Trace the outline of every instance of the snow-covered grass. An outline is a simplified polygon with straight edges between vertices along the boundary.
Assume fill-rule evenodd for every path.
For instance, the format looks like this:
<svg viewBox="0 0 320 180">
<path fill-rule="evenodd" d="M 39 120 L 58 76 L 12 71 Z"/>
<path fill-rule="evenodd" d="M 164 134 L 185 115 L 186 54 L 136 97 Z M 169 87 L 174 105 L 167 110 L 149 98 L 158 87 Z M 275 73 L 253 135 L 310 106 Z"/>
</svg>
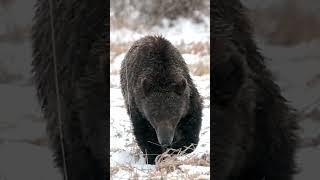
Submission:
<svg viewBox="0 0 320 180">
<path fill-rule="evenodd" d="M 110 153 L 111 179 L 142 179 L 146 178 L 191 179 L 209 179 L 210 173 L 210 164 L 209 160 L 210 154 L 210 74 L 209 70 L 210 56 L 209 51 L 210 42 L 209 17 L 204 17 L 203 23 L 196 23 L 189 19 L 180 18 L 174 21 L 163 20 L 162 25 L 149 28 L 140 29 L 136 31 L 128 28 L 122 28 L 114 29 L 111 24 L 111 31 L 110 35 L 111 43 L 111 58 L 110 71 L 111 75 L 110 94 L 110 145 Z M 124 105 L 123 97 L 121 93 L 119 72 L 121 63 L 127 51 L 134 41 L 147 35 L 161 35 L 166 38 L 178 48 L 189 67 L 193 79 L 200 93 L 204 100 L 204 104 L 202 126 L 200 134 L 200 140 L 196 149 L 191 154 L 181 154 L 172 157 L 153 165 L 147 165 L 142 153 L 136 143 L 132 131 L 132 126 L 128 115 Z"/>
</svg>

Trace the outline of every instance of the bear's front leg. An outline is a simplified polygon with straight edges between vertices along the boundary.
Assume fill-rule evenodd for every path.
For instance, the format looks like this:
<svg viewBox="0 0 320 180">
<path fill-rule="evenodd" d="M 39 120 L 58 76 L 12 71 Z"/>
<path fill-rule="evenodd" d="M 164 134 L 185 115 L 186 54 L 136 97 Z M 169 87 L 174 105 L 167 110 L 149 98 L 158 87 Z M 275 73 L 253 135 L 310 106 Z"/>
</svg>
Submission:
<svg viewBox="0 0 320 180">
<path fill-rule="evenodd" d="M 149 122 L 145 119 L 138 115 L 137 116 L 133 115 L 132 114 L 131 120 L 132 118 L 133 130 L 138 146 L 146 157 L 148 165 L 149 164 L 155 164 L 155 160 L 158 155 L 162 154 L 163 151 L 161 146 L 158 141 L 157 137 L 156 132 Z"/>
</svg>

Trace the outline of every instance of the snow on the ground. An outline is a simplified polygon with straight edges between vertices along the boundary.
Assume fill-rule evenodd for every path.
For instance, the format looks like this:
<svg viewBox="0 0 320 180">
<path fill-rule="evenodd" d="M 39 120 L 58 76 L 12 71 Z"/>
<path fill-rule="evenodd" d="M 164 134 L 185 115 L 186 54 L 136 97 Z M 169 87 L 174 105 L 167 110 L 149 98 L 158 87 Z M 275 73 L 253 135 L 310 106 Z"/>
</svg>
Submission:
<svg viewBox="0 0 320 180">
<path fill-rule="evenodd" d="M 188 44 L 198 42 L 208 42 L 210 37 L 210 23 L 209 17 L 203 17 L 203 23 L 194 23 L 191 19 L 179 18 L 173 22 L 169 26 L 169 20 L 165 19 L 162 21 L 162 25 L 153 27 L 147 30 L 133 31 L 127 28 L 123 28 L 115 30 L 110 32 L 110 39 L 111 43 L 114 42 L 120 43 L 121 42 L 131 42 L 136 40 L 147 35 L 161 35 L 165 37 L 170 40 L 173 44 L 179 44 L 183 43 Z"/>
</svg>

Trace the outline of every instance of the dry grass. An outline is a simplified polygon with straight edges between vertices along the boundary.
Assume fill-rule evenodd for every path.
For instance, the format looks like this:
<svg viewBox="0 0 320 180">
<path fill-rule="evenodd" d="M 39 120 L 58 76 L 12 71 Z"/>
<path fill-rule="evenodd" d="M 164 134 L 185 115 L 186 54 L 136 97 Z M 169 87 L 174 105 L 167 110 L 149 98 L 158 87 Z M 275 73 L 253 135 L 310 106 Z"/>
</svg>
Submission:
<svg viewBox="0 0 320 180">
<path fill-rule="evenodd" d="M 187 45 L 185 44 L 181 44 L 177 46 L 177 47 L 182 54 L 187 53 L 194 54 L 201 57 L 202 58 L 207 58 L 207 61 L 211 61 L 208 57 L 208 56 L 210 52 L 210 46 L 208 42 L 195 42 L 197 43 L 192 43 Z M 130 43 L 131 45 L 133 43 L 131 42 L 127 43 L 111 43 L 110 64 L 111 64 L 115 62 L 115 58 L 121 54 L 127 52 L 130 47 Z M 194 75 L 199 76 L 206 75 L 210 73 L 210 70 L 209 63 L 204 63 L 203 61 L 199 61 L 198 63 L 188 65 L 190 72 Z M 113 75 L 115 75 L 119 73 L 119 69 L 113 69 L 109 72 Z"/>
<path fill-rule="evenodd" d="M 111 23 L 112 27 L 120 28 L 123 27 L 129 27 L 132 29 L 137 30 L 137 27 L 141 28 L 141 23 L 145 27 L 152 27 L 150 26 L 161 24 L 161 19 L 166 18 L 172 20 L 176 19 L 180 17 L 189 18 L 193 19 L 197 22 L 201 22 L 200 12 L 205 15 L 209 16 L 209 0 L 183 0 L 177 1 L 169 0 L 161 1 L 139 0 L 125 0 L 121 1 L 111 1 Z"/>
<path fill-rule="evenodd" d="M 210 46 L 209 42 L 194 42 L 196 43 L 186 44 L 183 43 L 177 46 L 177 47 L 181 53 L 187 53 L 196 54 L 200 56 L 204 56 L 209 54 L 210 52 Z M 129 47 L 133 42 L 122 43 L 112 42 L 111 42 L 110 47 L 110 51 L 111 51 L 113 56 L 116 56 L 120 54 L 128 51 Z"/>
<path fill-rule="evenodd" d="M 181 53 L 187 53 L 196 54 L 201 56 L 208 55 L 210 52 L 210 47 L 209 42 L 197 42 L 187 45 L 183 45 L 185 44 L 178 46 L 178 47 Z"/>
<path fill-rule="evenodd" d="M 179 172 L 179 178 L 194 179 L 199 176 L 202 174 L 196 173 L 189 174 L 188 171 L 182 169 L 181 166 L 182 165 L 202 166 L 209 167 L 210 165 L 209 155 L 205 154 L 200 157 L 198 157 L 194 155 L 191 156 L 186 158 L 185 156 L 187 156 L 186 151 L 189 149 L 194 148 L 192 144 L 189 147 L 184 150 L 179 150 L 169 149 L 162 154 L 158 156 L 157 156 L 155 165 L 156 169 L 153 171 L 149 173 L 152 177 L 156 177 L 167 178 L 169 173 L 171 173 L 178 170 Z"/>
<path fill-rule="evenodd" d="M 135 180 L 143 178 L 152 179 L 170 179 L 174 178 L 183 179 L 202 179 L 201 176 L 205 175 L 209 175 L 209 172 L 205 172 L 205 174 L 197 173 L 191 173 L 187 170 L 181 167 L 183 165 L 210 167 L 210 158 L 209 154 L 204 154 L 199 157 L 195 155 L 186 154 L 187 149 L 193 148 L 193 145 L 190 146 L 184 150 L 179 150 L 169 149 L 162 154 L 157 156 L 154 169 L 147 170 L 145 169 L 141 169 L 134 167 L 130 164 L 117 164 L 116 166 L 112 166 L 110 170 L 111 174 L 111 178 L 121 171 L 125 171 L 129 175 L 129 179 Z M 141 152 L 139 151 L 135 151 L 135 152 L 138 157 Z M 142 174 L 138 172 L 144 172 Z M 175 172 L 175 174 L 169 174 Z"/>
<path fill-rule="evenodd" d="M 117 56 L 121 54 L 122 53 L 127 52 L 129 48 L 129 43 L 111 43 L 110 46 L 110 51 L 111 51 L 113 56 Z M 112 61 L 111 62 L 112 64 Z"/>
<path fill-rule="evenodd" d="M 186 47 L 185 49 L 185 53 L 186 52 L 193 54 L 200 54 L 198 55 L 202 56 L 210 54 L 210 46 L 209 42 L 195 42 L 197 43 L 192 43 L 191 45 Z"/>
<path fill-rule="evenodd" d="M 174 149 L 170 149 L 166 150 L 163 154 L 159 155 L 156 159 L 156 166 L 158 170 L 164 168 L 168 170 L 168 172 L 170 172 L 170 169 L 172 170 L 172 168 L 170 168 L 168 169 L 168 167 L 173 167 L 175 165 L 181 165 L 183 164 L 188 165 L 192 165 L 196 164 L 202 166 L 209 166 L 209 161 L 208 156 L 203 156 L 200 158 L 193 156 L 190 158 L 183 160 L 179 160 L 179 158 L 184 156 L 188 153 L 185 152 L 190 149 L 195 149 L 195 147 L 192 143 L 190 146 L 183 150 L 179 149 L 178 150 Z"/>
<path fill-rule="evenodd" d="M 110 16 L 110 28 L 111 32 L 113 30 L 124 28 L 128 28 L 129 26 L 131 30 L 140 31 L 138 30 L 144 29 L 148 29 L 149 27 L 142 23 L 138 23 L 135 21 L 131 21 L 127 19 L 123 18 L 118 18 L 115 16 Z"/>
<path fill-rule="evenodd" d="M 200 63 L 188 65 L 190 71 L 193 75 L 200 76 L 206 75 L 210 73 L 210 67 L 206 64 L 202 63 L 204 62 L 198 62 Z"/>
</svg>

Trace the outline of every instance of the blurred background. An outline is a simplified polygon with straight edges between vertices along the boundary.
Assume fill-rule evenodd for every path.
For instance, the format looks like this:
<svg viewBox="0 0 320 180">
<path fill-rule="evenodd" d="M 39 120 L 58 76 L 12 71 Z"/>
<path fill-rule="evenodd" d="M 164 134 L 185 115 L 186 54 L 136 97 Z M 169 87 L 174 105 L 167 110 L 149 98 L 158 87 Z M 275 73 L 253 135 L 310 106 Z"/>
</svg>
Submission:
<svg viewBox="0 0 320 180">
<path fill-rule="evenodd" d="M 30 37 L 35 0 L 22 1 L 20 0 L 0 0 L 0 180 L 8 180 L 31 179 L 38 180 L 49 179 L 56 180 L 61 178 L 52 162 L 52 154 L 48 147 L 45 126 L 45 121 L 42 117 L 38 103 L 35 94 L 35 89 L 31 80 L 31 69 L 32 53 Z"/>
<path fill-rule="evenodd" d="M 209 68 L 210 62 L 210 37 L 209 0 L 165 0 L 161 1 L 157 0 L 122 0 L 120 1 L 111 1 L 110 22 L 110 43 L 111 47 L 110 54 L 110 75 L 111 80 L 110 89 L 110 128 L 111 132 L 110 136 L 111 174 L 111 179 L 124 179 L 163 178 L 168 179 L 172 178 L 177 179 L 209 179 L 210 163 L 209 164 L 210 150 L 210 74 Z M 161 35 L 170 41 L 180 52 L 184 58 L 190 70 L 191 75 L 200 93 L 203 97 L 204 101 L 203 119 L 199 145 L 193 153 L 188 157 L 174 163 L 163 165 L 146 165 L 139 149 L 132 134 L 132 126 L 126 111 L 120 88 L 120 83 L 119 72 L 121 63 L 125 55 L 133 42 L 147 35 Z"/>
<path fill-rule="evenodd" d="M 318 169 L 320 161 L 320 50 L 320 2 L 315 0 L 241 0 L 249 10 L 249 15 L 254 27 L 256 40 L 261 51 L 267 58 L 267 63 L 273 73 L 275 78 L 282 90 L 284 95 L 292 106 L 296 108 L 300 116 L 299 120 L 301 127 L 300 136 L 302 140 L 301 145 L 297 155 L 298 165 L 300 172 L 295 178 L 297 180 L 314 179 L 318 179 L 319 174 Z"/>
</svg>

